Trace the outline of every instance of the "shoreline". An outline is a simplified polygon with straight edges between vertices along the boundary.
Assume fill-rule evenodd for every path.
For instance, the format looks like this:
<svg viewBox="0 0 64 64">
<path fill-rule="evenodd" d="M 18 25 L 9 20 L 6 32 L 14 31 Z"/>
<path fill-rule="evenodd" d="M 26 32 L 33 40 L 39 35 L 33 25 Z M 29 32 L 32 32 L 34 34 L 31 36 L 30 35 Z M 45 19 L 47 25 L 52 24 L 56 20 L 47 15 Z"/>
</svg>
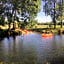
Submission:
<svg viewBox="0 0 64 64">
<path fill-rule="evenodd" d="M 11 36 L 22 35 L 24 31 L 22 30 L 16 30 L 18 31 L 12 30 L 6 30 L 0 29 L 0 38 L 7 37 Z M 48 32 L 49 31 L 50 32 L 51 30 L 54 35 L 59 35 L 64 34 L 64 30 L 60 29 L 47 29 Z M 46 29 L 44 30 L 42 30 L 38 29 L 40 30 L 34 29 L 35 30 L 31 29 L 27 29 L 27 31 L 30 31 L 42 34 L 43 33 L 46 31 Z"/>
</svg>

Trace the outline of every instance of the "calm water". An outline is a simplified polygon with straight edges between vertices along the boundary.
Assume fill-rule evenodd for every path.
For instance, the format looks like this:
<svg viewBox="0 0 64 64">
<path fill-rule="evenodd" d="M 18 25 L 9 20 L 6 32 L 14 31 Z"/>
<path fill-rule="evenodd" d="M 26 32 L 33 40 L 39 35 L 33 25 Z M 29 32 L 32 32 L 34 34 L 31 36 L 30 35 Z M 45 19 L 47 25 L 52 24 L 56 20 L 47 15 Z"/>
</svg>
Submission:
<svg viewBox="0 0 64 64">
<path fill-rule="evenodd" d="M 31 33 L 33 34 L 29 34 L 24 36 L 17 36 L 13 38 L 14 37 L 4 38 L 1 40 L 0 41 L 0 63 L 5 64 L 62 64 L 63 63 L 64 64 L 64 35 L 61 36 L 57 35 L 54 36 L 50 38 L 51 37 L 47 38 L 49 37 L 45 38 L 42 38 L 40 34 L 35 33 Z"/>
</svg>

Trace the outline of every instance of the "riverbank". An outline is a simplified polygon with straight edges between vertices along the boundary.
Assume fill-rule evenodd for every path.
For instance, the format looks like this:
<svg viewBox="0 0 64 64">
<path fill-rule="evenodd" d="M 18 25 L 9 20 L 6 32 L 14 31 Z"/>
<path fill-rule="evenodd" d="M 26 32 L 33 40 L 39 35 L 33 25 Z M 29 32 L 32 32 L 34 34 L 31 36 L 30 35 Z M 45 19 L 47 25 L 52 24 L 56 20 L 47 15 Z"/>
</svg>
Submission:
<svg viewBox="0 0 64 64">
<path fill-rule="evenodd" d="M 7 30 L 0 29 L 0 38 L 7 37 L 11 36 L 22 35 L 22 36 L 27 34 L 32 33 L 32 31 L 24 29 L 25 30 L 23 30 L 19 28 L 15 29 L 5 29 Z"/>
<path fill-rule="evenodd" d="M 52 29 L 54 28 L 43 28 L 39 29 L 41 28 L 32 29 L 28 29 L 24 30 L 18 28 L 14 30 L 12 29 L 8 30 L 10 29 L 2 30 L 4 29 L 0 29 L 0 38 L 12 36 L 19 35 L 23 35 L 29 33 L 33 32 L 31 31 L 36 32 L 41 33 L 41 34 L 45 32 L 46 31 L 50 32 L 51 30 L 53 34 L 64 34 L 64 28 L 60 29 L 62 28 L 58 29 L 60 28 Z"/>
<path fill-rule="evenodd" d="M 19 35 L 20 33 L 20 31 L 11 30 L 7 29 L 6 30 L 0 29 L 0 38 L 11 36 Z"/>
<path fill-rule="evenodd" d="M 48 32 L 52 32 L 54 34 L 64 34 L 64 28 L 55 28 L 57 29 L 51 28 L 38 28 L 34 29 L 28 29 L 30 30 L 41 33 L 43 33 L 47 31 Z"/>
</svg>

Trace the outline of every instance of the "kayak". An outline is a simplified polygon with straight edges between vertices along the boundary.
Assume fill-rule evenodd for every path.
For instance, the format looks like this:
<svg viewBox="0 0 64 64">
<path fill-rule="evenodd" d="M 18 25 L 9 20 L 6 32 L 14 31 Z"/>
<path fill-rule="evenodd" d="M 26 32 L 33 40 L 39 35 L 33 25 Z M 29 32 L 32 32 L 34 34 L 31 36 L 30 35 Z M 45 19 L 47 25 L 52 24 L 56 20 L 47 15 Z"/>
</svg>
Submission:
<svg viewBox="0 0 64 64">
<path fill-rule="evenodd" d="M 42 37 L 52 37 L 54 35 L 51 33 L 47 34 L 42 34 Z"/>
</svg>

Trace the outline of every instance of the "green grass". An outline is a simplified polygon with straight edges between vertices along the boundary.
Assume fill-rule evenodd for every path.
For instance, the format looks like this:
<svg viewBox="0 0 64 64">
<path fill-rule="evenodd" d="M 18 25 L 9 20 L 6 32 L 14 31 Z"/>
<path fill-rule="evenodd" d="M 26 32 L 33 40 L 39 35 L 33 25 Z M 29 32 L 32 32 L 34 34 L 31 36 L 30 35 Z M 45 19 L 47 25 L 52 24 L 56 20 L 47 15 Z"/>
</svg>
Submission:
<svg viewBox="0 0 64 64">
<path fill-rule="evenodd" d="M 37 25 L 37 28 L 50 28 L 54 28 L 54 25 L 51 25 L 51 27 L 48 26 L 50 25 Z M 56 28 L 61 28 L 61 26 L 60 25 L 56 25 Z M 63 27 L 64 29 L 64 24 Z"/>
<path fill-rule="evenodd" d="M 48 25 L 37 25 L 36 29 L 34 26 L 34 30 L 35 29 L 39 32 L 43 32 L 47 30 L 46 29 L 49 31 L 51 31 L 55 34 L 58 34 L 59 29 L 60 30 L 64 31 L 64 24 L 62 29 L 60 25 L 56 25 L 56 29 L 52 29 L 54 28 L 54 25 L 51 25 L 51 27 Z M 45 30 L 40 30 L 43 29 Z M 51 29 L 50 30 L 50 28 L 51 28 Z M 37 29 L 38 29 L 39 30 L 37 30 Z"/>
<path fill-rule="evenodd" d="M 63 30 L 64 32 L 64 24 L 62 29 L 61 28 L 61 26 L 60 25 L 56 25 L 56 29 L 52 29 L 54 28 L 54 25 L 51 25 L 51 27 L 48 25 L 37 25 L 33 27 L 32 26 L 32 30 L 34 27 L 35 30 L 34 31 L 40 32 L 40 33 L 47 29 L 52 31 L 54 33 L 58 33 L 58 32 L 60 29 Z M 7 30 L 8 28 L 8 26 L 1 26 L 0 24 L 0 28 L 4 30 Z M 31 29 L 30 27 L 29 29 Z M 0 32 L 1 34 L 1 30 Z M 51 29 L 50 30 L 50 28 L 51 28 Z M 42 30 L 43 29 L 45 30 Z"/>
</svg>

